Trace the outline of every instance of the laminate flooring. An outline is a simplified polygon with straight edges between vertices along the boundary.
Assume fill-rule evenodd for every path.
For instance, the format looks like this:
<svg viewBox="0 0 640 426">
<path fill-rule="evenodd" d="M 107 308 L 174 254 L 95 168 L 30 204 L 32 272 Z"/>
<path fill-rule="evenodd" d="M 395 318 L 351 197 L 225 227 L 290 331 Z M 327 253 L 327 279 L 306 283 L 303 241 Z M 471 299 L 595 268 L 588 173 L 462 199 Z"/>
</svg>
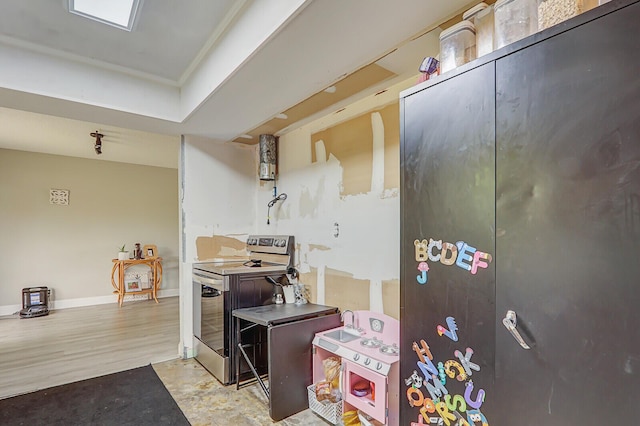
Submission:
<svg viewBox="0 0 640 426">
<path fill-rule="evenodd" d="M 161 298 L 159 304 L 152 301 L 126 301 L 121 309 L 116 303 L 103 305 L 54 310 L 47 316 L 23 319 L 15 315 L 0 317 L 0 398 L 2 398 L 103 375 L 177 358 L 179 341 L 179 297 Z"/>
<path fill-rule="evenodd" d="M 55 310 L 45 317 L 21 319 L 16 315 L 0 317 L 0 399 L 16 395 L 151 364 L 192 425 L 197 426 L 258 426 L 275 424 L 285 426 L 301 425 L 310 426 L 324 426 L 328 424 L 308 409 L 279 422 L 273 422 L 269 416 L 266 398 L 257 384 L 236 390 L 235 385 L 223 386 L 194 359 L 180 360 L 178 355 L 179 335 L 179 297 L 161 298 L 159 304 L 149 301 L 127 301 L 121 309 L 115 304 Z"/>
</svg>

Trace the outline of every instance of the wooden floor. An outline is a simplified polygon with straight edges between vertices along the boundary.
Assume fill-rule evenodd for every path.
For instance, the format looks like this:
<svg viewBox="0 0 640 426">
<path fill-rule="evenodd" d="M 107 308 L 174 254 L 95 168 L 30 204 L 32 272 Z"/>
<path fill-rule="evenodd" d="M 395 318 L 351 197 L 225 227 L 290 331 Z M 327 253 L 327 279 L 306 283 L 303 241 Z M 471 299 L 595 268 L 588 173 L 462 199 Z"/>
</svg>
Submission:
<svg viewBox="0 0 640 426">
<path fill-rule="evenodd" d="M 11 396 L 146 365 L 177 358 L 179 341 L 179 297 L 161 298 L 159 305 L 152 301 L 126 301 L 121 309 L 116 303 L 111 304 L 56 310 L 44 317 L 21 319 L 16 315 L 0 317 L 0 399 Z"/>
<path fill-rule="evenodd" d="M 20 319 L 17 315 L 0 317 L 0 399 L 37 390 L 134 368 L 152 363 L 155 370 L 192 425 L 197 426 L 262 426 L 266 425 L 305 426 L 328 425 L 308 409 L 279 422 L 273 422 L 269 416 L 268 401 L 256 383 L 236 390 L 235 385 L 223 386 L 194 359 L 180 360 L 178 354 L 179 334 L 179 298 L 161 298 L 159 305 L 152 301 L 125 302 L 121 309 L 115 304 L 57 310 L 42 318 Z"/>
</svg>

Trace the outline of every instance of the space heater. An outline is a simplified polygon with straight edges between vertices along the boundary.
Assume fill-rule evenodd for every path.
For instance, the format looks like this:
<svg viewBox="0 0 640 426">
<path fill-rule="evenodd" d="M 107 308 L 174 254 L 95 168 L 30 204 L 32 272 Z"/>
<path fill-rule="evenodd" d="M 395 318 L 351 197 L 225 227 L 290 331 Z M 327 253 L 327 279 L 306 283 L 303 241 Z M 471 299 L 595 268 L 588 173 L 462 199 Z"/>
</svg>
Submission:
<svg viewBox="0 0 640 426">
<path fill-rule="evenodd" d="M 31 287 L 31 288 L 22 288 L 22 308 L 19 314 L 21 318 L 30 318 L 48 315 L 49 313 L 49 306 L 50 290 L 46 287 Z"/>
</svg>

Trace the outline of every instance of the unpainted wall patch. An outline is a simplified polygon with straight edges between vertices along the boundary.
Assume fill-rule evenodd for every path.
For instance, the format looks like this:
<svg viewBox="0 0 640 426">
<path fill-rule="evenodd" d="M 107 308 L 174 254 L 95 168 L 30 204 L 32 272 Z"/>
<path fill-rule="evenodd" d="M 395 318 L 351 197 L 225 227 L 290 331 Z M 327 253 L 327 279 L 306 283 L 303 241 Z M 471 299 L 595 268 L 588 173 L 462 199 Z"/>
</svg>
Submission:
<svg viewBox="0 0 640 426">
<path fill-rule="evenodd" d="M 200 260 L 239 256 L 246 256 L 246 244 L 245 242 L 232 237 L 224 236 L 201 236 L 196 238 L 196 243 L 197 259 Z"/>
<path fill-rule="evenodd" d="M 304 284 L 308 291 L 311 299 L 310 302 L 315 303 L 318 301 L 317 294 L 317 268 L 310 268 L 310 272 L 305 273 L 301 273 L 299 277 L 299 283 Z"/>
<path fill-rule="evenodd" d="M 342 310 L 346 309 L 357 310 L 370 310 L 370 292 L 371 284 L 370 280 L 355 279 L 352 274 L 334 269 L 325 268 L 325 299 L 324 303 L 329 306 L 335 306 Z M 399 279 L 390 280 L 382 281 L 382 296 L 384 309 L 384 313 L 399 320 L 400 296 Z M 317 290 L 317 278 L 318 268 L 311 267 L 309 272 L 301 273 L 299 278 L 299 282 L 305 285 L 311 296 L 311 302 L 316 304 L 318 299 Z"/>
<path fill-rule="evenodd" d="M 330 268 L 326 268 L 325 275 L 325 304 L 331 306 L 336 306 L 342 309 L 361 310 L 370 310 L 370 299 L 369 295 L 370 287 L 370 281 L 357 279 L 353 278 L 352 274 Z"/>
<path fill-rule="evenodd" d="M 393 280 L 382 281 L 382 292 L 384 311 L 385 314 L 399 320 L 400 300 L 400 285 L 399 280 L 395 279 Z"/>
<path fill-rule="evenodd" d="M 353 195 L 370 192 L 373 172 L 373 146 L 374 130 L 371 123 L 371 111 L 311 135 L 312 153 L 312 162 L 323 161 L 317 157 L 316 148 L 316 142 L 322 141 L 326 152 L 325 156 L 334 155 L 343 167 L 342 186 L 341 195 Z M 382 118 L 384 135 L 377 135 L 384 138 L 384 189 L 399 188 L 399 103 L 395 102 L 377 111 Z"/>
<path fill-rule="evenodd" d="M 331 248 L 327 246 L 323 245 L 311 244 L 309 244 L 309 251 L 318 250 L 323 251 L 327 251 L 331 250 Z"/>
</svg>

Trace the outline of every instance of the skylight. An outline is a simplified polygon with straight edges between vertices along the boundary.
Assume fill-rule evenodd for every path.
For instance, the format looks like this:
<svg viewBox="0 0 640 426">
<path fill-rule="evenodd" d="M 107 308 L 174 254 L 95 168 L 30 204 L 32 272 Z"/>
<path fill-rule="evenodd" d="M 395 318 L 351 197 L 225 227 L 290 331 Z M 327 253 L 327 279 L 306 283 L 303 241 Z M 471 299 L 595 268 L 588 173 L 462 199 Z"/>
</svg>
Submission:
<svg viewBox="0 0 640 426">
<path fill-rule="evenodd" d="M 119 28 L 124 30 L 131 31 L 141 2 L 141 0 L 69 0 L 69 11 L 73 13 L 99 22 Z"/>
</svg>

